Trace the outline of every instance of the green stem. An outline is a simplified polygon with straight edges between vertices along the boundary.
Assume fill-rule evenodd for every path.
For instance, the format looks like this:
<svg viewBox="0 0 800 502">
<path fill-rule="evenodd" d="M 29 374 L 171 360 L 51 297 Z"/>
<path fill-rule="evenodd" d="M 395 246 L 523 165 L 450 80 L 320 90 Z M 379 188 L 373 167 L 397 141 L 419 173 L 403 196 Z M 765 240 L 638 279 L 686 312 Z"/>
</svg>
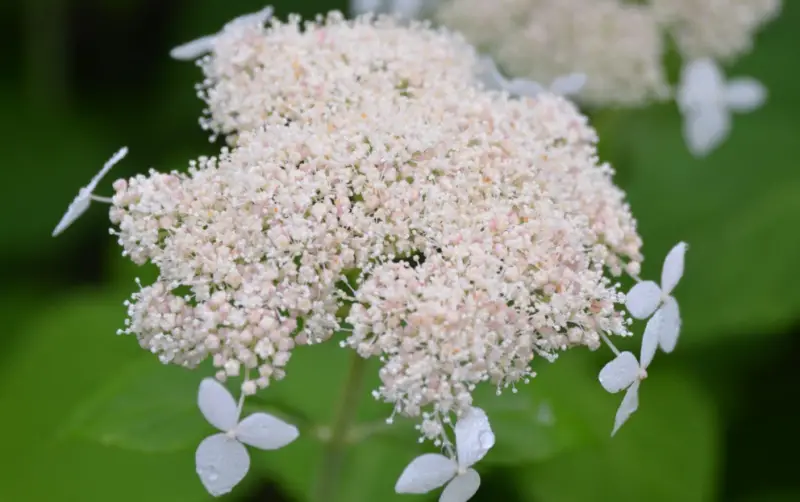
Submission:
<svg viewBox="0 0 800 502">
<path fill-rule="evenodd" d="M 364 375 L 367 364 L 365 360 L 353 351 L 342 395 L 339 404 L 339 408 L 335 417 L 329 439 L 324 445 L 321 463 L 313 498 L 313 502 L 330 502 L 336 499 L 337 483 L 340 477 L 347 445 L 348 432 L 356 417 L 359 400 L 363 391 Z"/>
</svg>

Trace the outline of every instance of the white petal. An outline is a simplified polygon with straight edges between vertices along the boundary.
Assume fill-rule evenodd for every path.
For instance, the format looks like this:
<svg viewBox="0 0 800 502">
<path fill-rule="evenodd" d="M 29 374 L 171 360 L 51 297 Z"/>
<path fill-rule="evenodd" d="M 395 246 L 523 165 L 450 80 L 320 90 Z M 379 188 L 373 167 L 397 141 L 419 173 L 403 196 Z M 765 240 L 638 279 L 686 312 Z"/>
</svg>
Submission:
<svg viewBox="0 0 800 502">
<path fill-rule="evenodd" d="M 670 296 L 656 314 L 659 318 L 660 322 L 659 329 L 659 344 L 662 350 L 667 353 L 671 353 L 675 349 L 680 331 L 681 323 L 679 308 L 678 304 L 675 298 Z"/>
<path fill-rule="evenodd" d="M 369 12 L 377 12 L 381 8 L 382 4 L 382 0 L 350 0 L 350 10 L 353 15 L 363 14 Z"/>
<path fill-rule="evenodd" d="M 196 470 L 203 484 L 209 493 L 214 496 L 220 496 L 227 493 L 244 478 L 249 469 L 250 459 L 246 449 L 241 443 L 223 433 L 219 433 L 202 440 L 196 451 Z"/>
<path fill-rule="evenodd" d="M 698 59 L 684 65 L 677 91 L 676 100 L 681 111 L 685 114 L 710 106 L 716 106 L 724 101 L 725 79 L 723 74 L 716 62 L 710 59 Z"/>
<path fill-rule="evenodd" d="M 516 78 L 507 82 L 504 88 L 510 95 L 534 98 L 546 89 L 536 81 L 524 79 Z"/>
<path fill-rule="evenodd" d="M 274 10 L 272 6 L 267 6 L 259 11 L 252 13 L 242 15 L 235 18 L 227 23 L 224 28 L 226 29 L 237 25 L 253 23 L 254 24 L 262 24 L 272 17 Z"/>
<path fill-rule="evenodd" d="M 78 194 L 73 200 L 57 225 L 52 234 L 53 237 L 57 236 L 67 228 L 82 215 L 84 214 L 90 205 L 92 192 L 96 189 L 97 185 L 108 172 L 111 168 L 126 156 L 128 151 L 127 147 L 122 147 L 106 162 L 98 173 L 90 180 L 89 184 L 79 190 Z"/>
<path fill-rule="evenodd" d="M 78 194 L 69 205 L 67 210 L 53 231 L 51 236 L 55 237 L 61 233 L 86 212 L 90 205 L 91 199 L 90 200 L 91 192 L 84 187 L 80 189 Z"/>
<path fill-rule="evenodd" d="M 236 427 L 238 420 L 238 412 L 236 402 L 231 394 L 223 385 L 213 378 L 206 378 L 201 382 L 198 394 L 198 405 L 203 415 L 210 424 L 225 432 L 232 430 Z"/>
<path fill-rule="evenodd" d="M 483 82 L 487 89 L 492 90 L 504 90 L 508 83 L 504 76 L 499 71 L 493 59 L 488 56 L 482 56 L 479 61 L 478 66 L 478 77 Z"/>
<path fill-rule="evenodd" d="M 97 185 L 110 170 L 115 165 L 127 155 L 128 151 L 127 147 L 122 147 L 106 162 L 102 168 L 92 179 L 86 188 L 91 192 L 93 192 Z"/>
<path fill-rule="evenodd" d="M 395 490 L 398 493 L 419 494 L 426 493 L 442 486 L 454 477 L 457 471 L 457 465 L 455 461 L 440 454 L 424 454 L 415 458 L 405 469 L 396 483 Z"/>
<path fill-rule="evenodd" d="M 730 80 L 727 85 L 725 94 L 728 107 L 733 110 L 739 112 L 749 112 L 758 108 L 763 105 L 767 98 L 767 90 L 765 86 L 757 80 L 753 78 L 742 77 Z"/>
<path fill-rule="evenodd" d="M 664 295 L 669 295 L 681 279 L 684 271 L 684 258 L 688 245 L 684 242 L 680 242 L 672 248 L 667 255 L 663 263 L 661 279 L 661 288 Z"/>
<path fill-rule="evenodd" d="M 480 476 L 474 469 L 469 469 L 462 474 L 454 478 L 451 482 L 447 484 L 440 497 L 439 502 L 465 502 L 472 498 L 478 490 L 480 485 Z"/>
<path fill-rule="evenodd" d="M 638 392 L 640 384 L 640 380 L 636 380 L 627 391 L 616 413 L 615 418 L 614 427 L 611 435 L 613 436 L 617 433 L 619 429 L 638 408 Z"/>
<path fill-rule="evenodd" d="M 616 393 L 630 386 L 636 382 L 640 369 L 639 363 L 631 352 L 626 351 L 621 353 L 603 367 L 599 374 L 599 381 L 606 391 L 612 393 Z"/>
<path fill-rule="evenodd" d="M 550 89 L 551 92 L 564 96 L 574 95 L 579 93 L 587 82 L 587 76 L 583 73 L 572 73 L 570 74 L 555 78 L 551 84 Z"/>
<path fill-rule="evenodd" d="M 394 0 L 391 4 L 391 12 L 405 19 L 412 19 L 417 18 L 423 7 L 424 0 Z"/>
<path fill-rule="evenodd" d="M 459 418 L 455 426 L 455 431 L 457 455 L 459 465 L 463 467 L 468 467 L 473 465 L 485 456 L 495 443 L 495 437 L 486 414 L 482 409 L 475 407 L 471 407 L 463 416 Z"/>
<path fill-rule="evenodd" d="M 659 344 L 661 322 L 660 309 L 658 309 L 654 315 L 647 322 L 643 335 L 640 356 L 640 367 L 646 369 L 652 361 Z"/>
<path fill-rule="evenodd" d="M 267 450 L 272 450 L 280 448 L 294 441 L 299 435 L 298 429 L 293 425 L 289 424 L 278 418 L 268 414 L 259 412 L 251 414 L 240 422 L 236 427 L 236 436 L 242 443 L 262 449 Z"/>
<path fill-rule="evenodd" d="M 639 319 L 644 319 L 649 317 L 657 308 L 661 298 L 661 289 L 654 281 L 643 281 L 636 284 L 626 295 L 626 307 L 633 317 Z"/>
<path fill-rule="evenodd" d="M 684 137 L 689 150 L 695 157 L 704 157 L 719 146 L 727 136 L 730 130 L 730 116 L 728 110 L 720 106 L 710 106 L 695 112 L 688 113 L 684 117 Z"/>
<path fill-rule="evenodd" d="M 173 48 L 170 52 L 170 57 L 174 59 L 187 61 L 194 60 L 212 51 L 214 46 L 214 43 L 218 35 L 214 34 L 212 35 L 207 35 Z"/>
</svg>

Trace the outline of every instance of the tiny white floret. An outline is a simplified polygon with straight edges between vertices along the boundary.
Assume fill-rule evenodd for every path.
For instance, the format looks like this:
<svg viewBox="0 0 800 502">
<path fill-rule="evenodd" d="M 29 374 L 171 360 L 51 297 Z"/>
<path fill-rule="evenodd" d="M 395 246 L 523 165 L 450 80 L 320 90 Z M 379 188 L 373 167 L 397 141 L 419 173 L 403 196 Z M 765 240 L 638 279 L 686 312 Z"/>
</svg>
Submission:
<svg viewBox="0 0 800 502">
<path fill-rule="evenodd" d="M 471 467 L 485 456 L 494 445 L 495 438 L 486 414 L 481 408 L 471 407 L 455 424 L 456 448 L 456 459 L 440 454 L 423 454 L 413 460 L 405 469 L 396 483 L 395 489 L 396 493 L 421 494 L 445 486 L 440 498 L 440 502 L 467 502 L 477 491 L 480 484 L 480 475 Z"/>
<path fill-rule="evenodd" d="M 761 106 L 766 101 L 767 93 L 766 88 L 759 81 L 748 77 L 734 78 L 727 82 L 721 69 L 714 60 L 705 58 L 691 61 L 684 66 L 676 97 L 676 101 L 684 119 L 684 136 L 688 147 L 692 154 L 698 157 L 703 157 L 720 145 L 728 135 L 731 127 L 731 112 L 750 112 Z"/>
<path fill-rule="evenodd" d="M 198 405 L 203 415 L 209 423 L 224 432 L 209 436 L 201 442 L 196 451 L 196 470 L 204 486 L 211 495 L 220 496 L 231 491 L 244 477 L 249 470 L 250 459 L 244 444 L 266 450 L 272 450 L 280 448 L 294 441 L 299 435 L 297 428 L 269 414 L 257 412 L 239 421 L 241 408 L 227 389 L 215 379 L 207 378 L 201 382 L 198 394 Z"/>
<path fill-rule="evenodd" d="M 90 205 L 92 198 L 96 198 L 93 193 L 99 183 L 112 167 L 125 157 L 128 151 L 127 147 L 122 147 L 106 162 L 102 168 L 91 180 L 89 184 L 79 190 L 78 194 L 73 200 L 52 233 L 53 237 L 57 236 L 72 224 L 76 220 L 86 212 Z"/>
</svg>

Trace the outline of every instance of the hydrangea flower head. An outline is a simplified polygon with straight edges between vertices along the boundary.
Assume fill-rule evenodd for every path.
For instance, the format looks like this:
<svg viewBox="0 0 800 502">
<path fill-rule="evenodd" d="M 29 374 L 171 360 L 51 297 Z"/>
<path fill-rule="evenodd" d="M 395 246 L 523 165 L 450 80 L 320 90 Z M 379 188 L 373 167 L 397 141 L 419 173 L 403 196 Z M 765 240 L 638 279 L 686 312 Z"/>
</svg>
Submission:
<svg viewBox="0 0 800 502">
<path fill-rule="evenodd" d="M 335 342 L 356 357 L 378 359 L 380 381 L 372 396 L 388 404 L 387 415 L 412 417 L 421 436 L 444 449 L 444 455 L 424 455 L 413 461 L 397 482 L 397 491 L 420 493 L 447 484 L 441 500 L 464 502 L 474 494 L 481 480 L 473 467 L 495 443 L 487 415 L 472 402 L 478 384 L 513 390 L 533 377 L 530 361 L 581 346 L 595 349 L 612 336 L 630 336 L 629 321 L 615 276 L 640 273 L 642 243 L 624 193 L 613 184 L 613 168 L 597 159 L 597 134 L 573 103 L 544 89 L 520 98 L 488 89 L 475 78 L 480 62 L 475 49 L 454 33 L 424 24 L 368 15 L 348 22 L 337 12 L 303 24 L 297 16 L 265 26 L 261 16 L 230 24 L 212 39 L 200 63 L 204 76 L 200 94 L 209 107 L 203 126 L 229 141 L 218 155 L 190 161 L 187 171 L 150 172 L 115 181 L 110 216 L 122 253 L 137 264 L 152 263 L 160 272 L 154 283 L 140 286 L 127 303 L 128 317 L 124 330 L 163 363 L 193 368 L 210 359 L 217 381 L 241 378 L 239 404 L 216 380 L 203 380 L 197 401 L 203 414 L 220 432 L 204 440 L 196 452 L 197 471 L 210 494 L 226 493 L 244 477 L 250 462 L 245 444 L 264 449 L 281 447 L 297 438 L 296 428 L 262 412 L 239 420 L 245 398 L 286 378 L 293 352 Z M 647 343 L 661 339 L 664 329 L 655 325 Z M 454 451 L 446 428 L 456 419 Z"/>
</svg>

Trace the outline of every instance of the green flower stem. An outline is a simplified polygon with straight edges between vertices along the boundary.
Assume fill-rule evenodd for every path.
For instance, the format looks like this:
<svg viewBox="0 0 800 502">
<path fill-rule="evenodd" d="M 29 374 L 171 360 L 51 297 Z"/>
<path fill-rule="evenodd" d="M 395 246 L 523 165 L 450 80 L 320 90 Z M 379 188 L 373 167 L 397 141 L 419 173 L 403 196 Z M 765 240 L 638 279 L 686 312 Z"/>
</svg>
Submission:
<svg viewBox="0 0 800 502">
<path fill-rule="evenodd" d="M 339 402 L 339 408 L 334 419 L 330 437 L 324 445 L 321 463 L 312 500 L 316 502 L 333 502 L 336 498 L 337 484 L 340 478 L 348 441 L 348 434 L 356 417 L 359 400 L 363 391 L 364 377 L 367 361 L 353 351 L 351 358 L 342 396 Z"/>
</svg>

